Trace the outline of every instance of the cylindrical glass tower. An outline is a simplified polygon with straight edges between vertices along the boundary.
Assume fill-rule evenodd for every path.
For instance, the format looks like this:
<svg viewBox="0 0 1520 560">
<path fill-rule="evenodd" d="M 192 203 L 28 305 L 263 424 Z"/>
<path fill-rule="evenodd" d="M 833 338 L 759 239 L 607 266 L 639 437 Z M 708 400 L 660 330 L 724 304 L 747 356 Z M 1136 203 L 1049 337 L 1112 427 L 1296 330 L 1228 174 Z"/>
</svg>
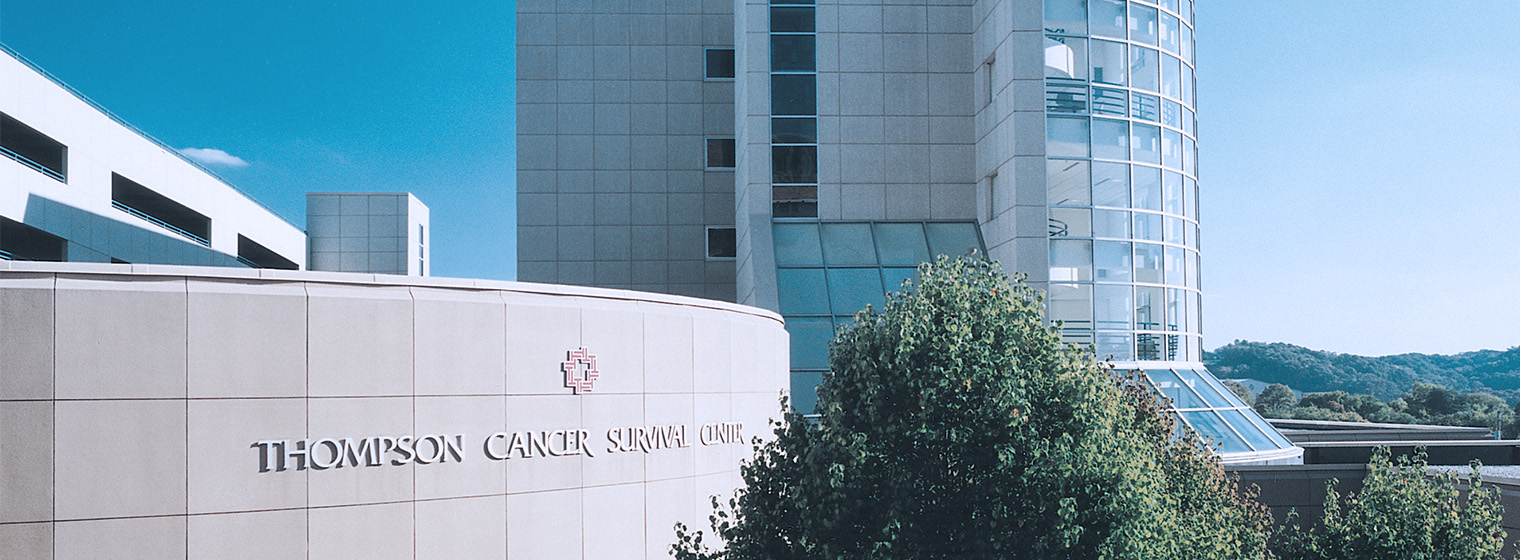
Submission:
<svg viewBox="0 0 1520 560">
<path fill-rule="evenodd" d="M 1051 319 L 1063 322 L 1066 341 L 1093 345 L 1099 357 L 1111 360 L 1120 368 L 1144 370 L 1158 389 L 1171 398 L 1180 418 L 1202 435 L 1212 439 L 1228 462 L 1254 462 L 1297 456 L 1297 450 L 1202 367 L 1202 325 L 1192 0 L 1044 0 L 1048 193 L 1050 249 L 1049 303 Z"/>
</svg>

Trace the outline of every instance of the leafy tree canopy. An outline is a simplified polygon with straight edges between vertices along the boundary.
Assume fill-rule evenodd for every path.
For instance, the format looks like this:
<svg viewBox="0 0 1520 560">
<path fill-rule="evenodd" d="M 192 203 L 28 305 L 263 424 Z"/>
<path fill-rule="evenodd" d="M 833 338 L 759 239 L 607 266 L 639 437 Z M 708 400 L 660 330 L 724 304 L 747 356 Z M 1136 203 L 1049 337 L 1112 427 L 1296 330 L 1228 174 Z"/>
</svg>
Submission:
<svg viewBox="0 0 1520 560">
<path fill-rule="evenodd" d="M 1044 324 L 1039 293 L 982 261 L 943 259 L 920 267 L 917 285 L 889 298 L 883 310 L 866 309 L 833 340 L 830 369 L 819 390 L 819 419 L 789 413 L 775 428 L 775 440 L 755 446 L 755 457 L 742 468 L 745 487 L 723 506 L 714 499 L 713 531 L 727 546 L 716 551 L 703 544 L 703 534 L 678 525 L 673 553 L 680 559 L 776 560 L 858 558 L 899 559 L 1265 559 L 1267 512 L 1250 498 L 1237 495 L 1212 452 L 1192 437 L 1172 438 L 1174 424 L 1153 392 L 1136 379 L 1118 376 L 1096 364 L 1090 352 L 1062 344 L 1055 329 Z"/>
</svg>

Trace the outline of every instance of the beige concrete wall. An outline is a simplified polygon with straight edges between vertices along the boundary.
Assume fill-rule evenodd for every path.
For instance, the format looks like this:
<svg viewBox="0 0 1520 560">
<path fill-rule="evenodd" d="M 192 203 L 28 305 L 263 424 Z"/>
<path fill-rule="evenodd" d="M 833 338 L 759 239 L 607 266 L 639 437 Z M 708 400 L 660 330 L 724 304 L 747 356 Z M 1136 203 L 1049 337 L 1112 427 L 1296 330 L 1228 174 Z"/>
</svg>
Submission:
<svg viewBox="0 0 1520 560">
<path fill-rule="evenodd" d="M 0 550 L 6 558 L 664 558 L 677 521 L 705 527 L 709 495 L 731 495 L 748 443 L 705 443 L 699 431 L 704 424 L 741 422 L 745 438 L 764 435 L 787 381 L 787 339 L 779 318 L 769 312 L 708 300 L 566 286 L 349 274 L 120 265 L 0 262 Z M 462 434 L 462 460 L 261 471 L 259 441 Z M 490 459 L 484 446 L 492 433 L 585 429 L 592 454 Z M 685 446 L 613 453 L 608 446 L 610 428 L 685 426 Z M 578 347 L 595 354 L 600 376 L 590 391 L 579 395 L 567 387 L 561 364 Z"/>
</svg>

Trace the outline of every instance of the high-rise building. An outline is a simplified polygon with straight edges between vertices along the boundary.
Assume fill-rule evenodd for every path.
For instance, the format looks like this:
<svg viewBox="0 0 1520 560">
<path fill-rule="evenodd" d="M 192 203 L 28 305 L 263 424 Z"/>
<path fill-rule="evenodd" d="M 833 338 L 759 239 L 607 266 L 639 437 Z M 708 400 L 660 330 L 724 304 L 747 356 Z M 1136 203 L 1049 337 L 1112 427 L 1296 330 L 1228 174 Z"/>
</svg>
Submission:
<svg viewBox="0 0 1520 560">
<path fill-rule="evenodd" d="M 1203 368 L 1192 0 L 987 0 L 843 3 L 806 0 L 670 0 L 663 2 L 521 1 L 518 6 L 519 277 L 523 280 L 629 288 L 728 299 L 781 312 L 791 336 L 794 404 L 810 410 L 813 387 L 827 366 L 827 340 L 854 312 L 911 279 L 917 264 L 938 254 L 986 254 L 1048 293 L 1050 319 L 1062 322 L 1065 340 L 1089 346 L 1120 368 L 1144 370 L 1186 423 L 1215 442 L 1226 462 L 1292 461 L 1301 453 Z"/>
</svg>

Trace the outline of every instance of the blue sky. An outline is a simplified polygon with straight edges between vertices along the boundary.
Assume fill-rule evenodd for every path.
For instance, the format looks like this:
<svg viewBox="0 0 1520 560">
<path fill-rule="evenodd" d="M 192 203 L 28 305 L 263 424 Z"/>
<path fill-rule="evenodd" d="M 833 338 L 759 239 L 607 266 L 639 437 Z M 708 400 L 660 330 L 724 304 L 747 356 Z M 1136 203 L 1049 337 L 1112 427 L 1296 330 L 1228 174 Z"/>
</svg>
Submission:
<svg viewBox="0 0 1520 560">
<path fill-rule="evenodd" d="M 238 0 L 208 1 L 0 0 L 0 40 L 113 112 L 175 148 L 219 149 L 248 162 L 246 167 L 210 165 L 226 179 L 297 224 L 304 224 L 305 191 L 413 192 L 431 208 L 435 275 L 507 279 L 515 276 L 514 7 L 509 2 L 454 2 Z"/>
<path fill-rule="evenodd" d="M 1309 1 L 1248 2 L 1200 0 L 1198 40 L 1206 344 L 1211 348 L 1236 339 L 1279 341 L 1350 353 L 1451 352 L 1520 345 L 1520 220 L 1510 217 L 1520 205 L 1520 111 L 1511 110 L 1520 88 L 1520 4 L 1495 0 Z M 432 208 L 435 275 L 510 279 L 515 271 L 513 3 L 455 2 L 224 0 L 209 2 L 66 0 L 0 0 L 0 40 L 137 126 L 175 147 L 219 149 L 248 162 L 247 167 L 215 167 L 232 182 L 300 225 L 307 190 L 413 191 Z"/>
</svg>

